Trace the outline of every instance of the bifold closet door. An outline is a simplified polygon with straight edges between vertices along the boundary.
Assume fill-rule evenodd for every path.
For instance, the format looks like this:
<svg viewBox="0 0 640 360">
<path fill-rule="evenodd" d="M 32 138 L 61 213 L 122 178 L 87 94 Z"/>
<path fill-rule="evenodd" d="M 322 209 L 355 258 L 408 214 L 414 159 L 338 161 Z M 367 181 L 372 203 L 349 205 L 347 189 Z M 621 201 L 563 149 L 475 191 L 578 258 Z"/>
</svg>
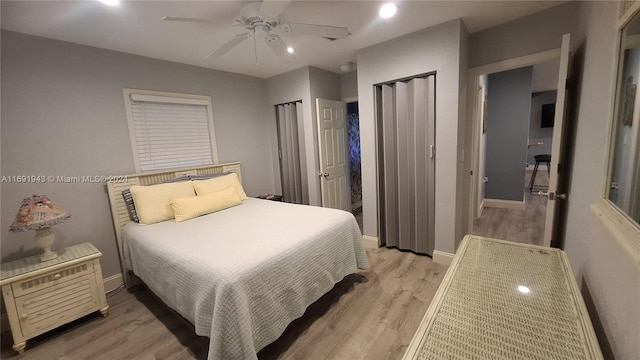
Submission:
<svg viewBox="0 0 640 360">
<path fill-rule="evenodd" d="M 301 204 L 308 204 L 308 191 L 306 187 L 306 170 L 303 151 L 304 137 L 302 126 L 300 126 L 302 118 L 302 102 L 294 102 L 276 106 L 278 130 L 279 153 L 283 196 L 286 202 Z"/>
<path fill-rule="evenodd" d="M 380 232 L 382 243 L 389 247 L 393 247 L 431 255 L 434 247 L 435 176 L 435 74 L 430 76 L 376 86 L 376 96 L 378 136 L 378 154 L 380 214 Z"/>
</svg>

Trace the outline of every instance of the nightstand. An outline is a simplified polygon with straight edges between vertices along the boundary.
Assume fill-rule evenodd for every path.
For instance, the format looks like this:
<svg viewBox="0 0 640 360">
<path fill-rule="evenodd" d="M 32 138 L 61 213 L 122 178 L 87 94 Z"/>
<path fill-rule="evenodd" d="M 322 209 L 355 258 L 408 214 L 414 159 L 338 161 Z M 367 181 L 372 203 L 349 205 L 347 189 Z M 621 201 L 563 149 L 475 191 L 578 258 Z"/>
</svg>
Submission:
<svg viewBox="0 0 640 360">
<path fill-rule="evenodd" d="M 108 314 L 109 305 L 107 304 L 99 259 L 103 254 L 88 242 L 68 247 L 56 259 L 44 262 L 40 262 L 40 255 L 0 264 L 0 283 L 14 342 L 13 349 L 20 353 L 24 351 L 27 340 L 93 312 L 100 311 L 104 317 Z"/>
</svg>

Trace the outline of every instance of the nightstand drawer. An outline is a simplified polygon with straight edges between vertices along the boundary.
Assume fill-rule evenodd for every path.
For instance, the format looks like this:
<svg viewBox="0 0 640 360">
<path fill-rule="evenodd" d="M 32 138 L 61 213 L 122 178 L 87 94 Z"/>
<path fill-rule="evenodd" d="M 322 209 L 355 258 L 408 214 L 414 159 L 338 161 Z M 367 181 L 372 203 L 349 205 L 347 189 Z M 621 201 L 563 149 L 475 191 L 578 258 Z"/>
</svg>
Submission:
<svg viewBox="0 0 640 360">
<path fill-rule="evenodd" d="M 23 296 L 57 284 L 89 274 L 93 273 L 94 270 L 92 261 L 87 261 L 82 263 L 49 272 L 37 277 L 31 278 L 16 282 L 11 284 L 12 286 L 15 297 Z"/>
<path fill-rule="evenodd" d="M 78 277 L 70 278 L 66 281 L 59 282 L 56 284 L 20 297 L 16 298 L 16 306 L 23 336 L 27 337 L 33 334 L 38 334 L 94 311 L 99 304 L 98 291 L 95 276 L 91 274 L 85 274 Z"/>
</svg>

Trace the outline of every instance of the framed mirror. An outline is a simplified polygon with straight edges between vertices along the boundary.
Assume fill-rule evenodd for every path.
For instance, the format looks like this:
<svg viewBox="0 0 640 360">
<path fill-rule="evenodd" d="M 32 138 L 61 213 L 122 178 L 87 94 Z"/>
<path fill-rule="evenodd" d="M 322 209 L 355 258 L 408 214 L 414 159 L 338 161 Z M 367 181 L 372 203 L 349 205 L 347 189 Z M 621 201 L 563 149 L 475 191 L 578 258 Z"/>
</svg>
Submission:
<svg viewBox="0 0 640 360">
<path fill-rule="evenodd" d="M 635 222 L 635 226 L 640 224 L 640 89 L 637 88 L 640 84 L 640 13 L 636 12 L 621 30 L 621 38 L 616 91 L 616 103 L 612 133 L 610 153 L 610 167 L 607 186 L 606 196 L 618 209 Z"/>
</svg>

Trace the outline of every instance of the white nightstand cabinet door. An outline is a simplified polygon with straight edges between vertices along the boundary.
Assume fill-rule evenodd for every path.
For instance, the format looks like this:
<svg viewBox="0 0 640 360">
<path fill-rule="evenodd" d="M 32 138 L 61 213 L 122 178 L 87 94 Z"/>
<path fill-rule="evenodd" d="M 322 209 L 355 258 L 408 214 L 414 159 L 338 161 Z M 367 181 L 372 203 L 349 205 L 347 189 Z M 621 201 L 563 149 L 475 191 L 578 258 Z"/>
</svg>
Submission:
<svg viewBox="0 0 640 360">
<path fill-rule="evenodd" d="M 20 297 L 16 297 L 16 306 L 23 336 L 27 337 L 45 332 L 58 326 L 62 323 L 66 323 L 89 313 L 99 305 L 99 300 L 96 279 L 92 273 L 83 276 L 65 281 Z"/>
</svg>

